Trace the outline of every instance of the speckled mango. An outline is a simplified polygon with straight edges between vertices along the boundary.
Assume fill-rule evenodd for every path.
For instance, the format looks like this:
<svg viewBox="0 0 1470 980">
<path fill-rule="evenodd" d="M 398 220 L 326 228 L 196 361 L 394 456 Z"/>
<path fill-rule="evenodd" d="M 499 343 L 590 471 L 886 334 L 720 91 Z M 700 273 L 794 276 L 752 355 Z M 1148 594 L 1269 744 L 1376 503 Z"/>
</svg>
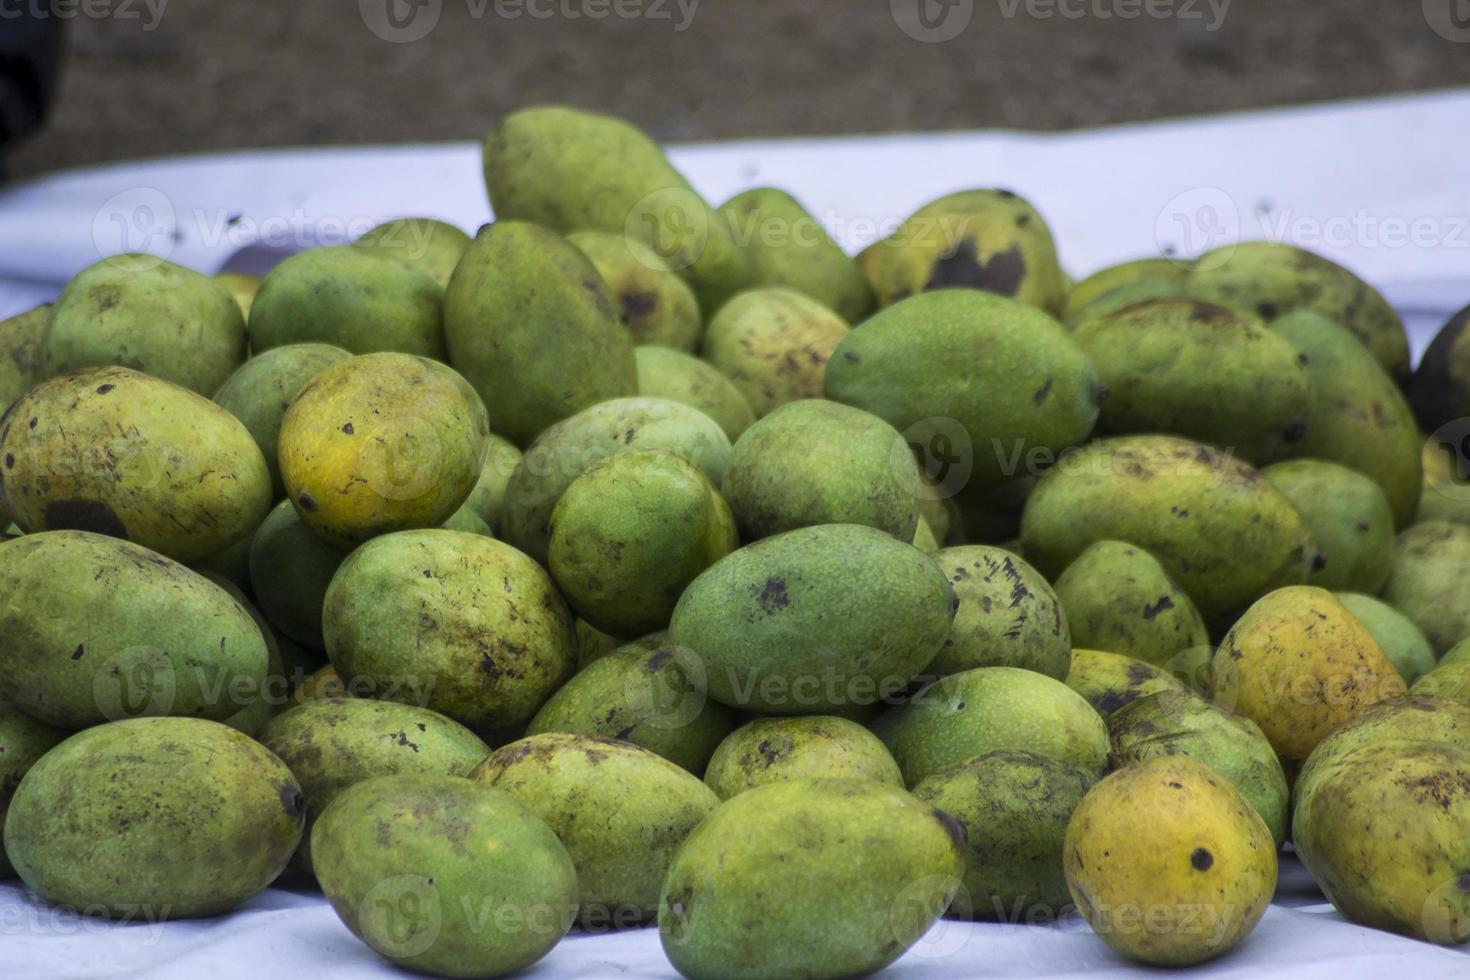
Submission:
<svg viewBox="0 0 1470 980">
<path fill-rule="evenodd" d="M 1386 743 L 1443 743 L 1464 746 L 1470 738 L 1470 703 L 1429 695 L 1415 693 L 1408 697 L 1385 700 L 1368 707 L 1337 728 L 1319 743 L 1301 770 L 1293 787 L 1296 800 L 1300 801 L 1310 793 L 1319 775 L 1329 771 L 1331 765 L 1362 746 Z"/>
<path fill-rule="evenodd" d="M 0 321 L 0 411 L 12 404 L 27 391 L 46 378 L 43 342 L 51 311 L 51 304 L 46 304 Z"/>
<path fill-rule="evenodd" d="M 693 407 L 716 421 L 732 443 L 755 422 L 755 416 L 749 402 L 731 380 L 706 361 L 666 347 L 640 345 L 635 352 L 638 374 L 638 389 L 641 396 L 670 400 Z"/>
<path fill-rule="evenodd" d="M 1245 463 L 1215 449 L 1176 437 L 1143 435 L 1099 440 L 1073 453 L 1040 479 L 1026 502 L 1021 529 L 1022 553 L 1044 574 L 1056 576 L 1094 542 L 1114 539 L 1146 548 L 1193 600 L 1207 623 L 1226 618 L 1277 586 L 1303 582 L 1312 553 L 1309 529 L 1287 497 Z"/>
<path fill-rule="evenodd" d="M 903 787 L 903 775 L 882 741 L 862 726 L 834 715 L 754 719 L 728 735 L 715 751 L 705 775 L 705 781 L 723 801 L 769 782 L 819 778 L 860 779 Z"/>
<path fill-rule="evenodd" d="M 804 294 L 782 287 L 766 287 L 742 292 L 726 303 L 710 321 L 702 345 L 702 357 L 728 377 L 749 403 L 758 419 L 791 400 L 822 397 L 824 370 L 835 348 L 849 333 L 849 324 L 834 312 Z"/>
<path fill-rule="evenodd" d="M 474 770 L 471 779 L 514 797 L 544 820 L 566 847 L 578 874 L 581 923 L 588 928 L 625 928 L 651 922 L 657 914 L 659 890 L 674 855 L 689 833 L 720 804 L 716 795 L 693 775 L 648 750 L 622 741 L 587 735 L 548 733 L 522 739 L 497 750 Z"/>
<path fill-rule="evenodd" d="M 867 781 L 834 779 L 769 783 L 732 798 L 695 829 L 676 856 L 662 888 L 659 915 L 660 939 L 673 967 L 690 980 L 740 980 L 797 976 L 818 980 L 869 975 L 894 961 L 923 936 L 952 900 L 964 873 L 963 832 L 953 819 L 895 787 Z"/>
<path fill-rule="evenodd" d="M 24 882 L 46 901 L 90 914 L 150 922 L 222 914 L 267 887 L 284 868 L 303 832 L 303 795 L 287 767 L 259 743 L 221 724 L 192 718 L 138 718 L 98 726 L 76 734 L 43 756 L 27 773 L 11 802 L 4 828 L 5 849 Z"/>
<path fill-rule="evenodd" d="M 1057 454 L 1089 437 L 1097 418 L 1101 393 L 1095 366 L 1058 322 L 1029 305 L 976 290 L 944 290 L 916 296 L 883 310 L 854 329 L 835 350 L 825 372 L 826 397 L 877 414 L 922 447 L 936 452 L 935 438 L 944 438 L 946 465 L 965 471 L 942 482 L 993 484 L 1030 473 L 1039 462 L 1054 462 Z"/>
<path fill-rule="evenodd" d="M 324 600 L 324 636 L 329 657 L 345 684 L 366 683 L 378 698 L 420 704 L 462 723 L 492 743 L 519 729 L 571 674 L 576 661 L 572 617 L 545 572 L 529 558 L 501 542 L 478 535 L 435 529 L 404 532 L 375 539 L 354 550 L 335 574 Z"/>
<path fill-rule="evenodd" d="M 1058 680 L 1065 679 L 1071 659 L 1072 635 L 1059 598 L 1045 578 L 1016 554 L 983 544 L 943 548 L 935 557 L 951 583 L 960 603 L 949 635 L 925 673 L 941 676 L 981 667 L 1006 666 L 1036 671 Z"/>
<path fill-rule="evenodd" d="M 270 471 L 248 430 L 228 412 L 190 391 L 126 368 L 86 369 L 39 384 L 0 417 L 0 503 L 26 533 L 65 529 L 87 530 L 124 538 L 186 563 L 206 558 L 246 537 L 264 518 L 271 501 Z"/>
<path fill-rule="evenodd" d="M 0 697 L 0 828 L 3 828 L 10 802 L 23 777 L 40 758 L 70 734 L 67 730 L 54 727 L 35 720 Z M 0 845 L 0 880 L 10 878 L 15 872 L 6 855 L 4 847 Z"/>
<path fill-rule="evenodd" d="M 698 301 L 690 287 L 657 252 L 640 242 L 622 235 L 593 231 L 577 231 L 567 235 L 567 240 L 587 256 L 607 287 L 622 322 L 627 328 L 635 345 L 655 345 L 691 353 L 698 349 L 703 332 L 703 323 Z"/>
<path fill-rule="evenodd" d="M 135 715 L 177 715 L 222 720 L 256 699 L 266 676 L 267 646 L 255 620 L 223 588 L 172 560 L 129 542 L 87 532 L 59 531 L 30 534 L 0 544 L 0 688 L 14 705 L 47 724 L 75 729 Z"/>
<path fill-rule="evenodd" d="M 1438 655 L 1470 636 L 1470 526 L 1444 522 L 1430 522 L 1415 525 L 1401 533 L 1395 542 L 1390 575 L 1382 593 L 1384 600 L 1407 616 L 1420 628 Z"/>
<path fill-rule="evenodd" d="M 957 603 L 954 591 L 934 560 L 908 544 L 870 527 L 838 524 L 802 528 L 749 545 L 719 561 L 692 582 L 676 605 L 670 626 L 670 642 L 692 649 L 705 665 L 707 691 L 722 703 L 767 714 L 822 714 L 875 703 L 900 691 L 930 662 L 950 630 Z"/>
<path fill-rule="evenodd" d="M 1335 596 L 1369 632 L 1407 685 L 1412 685 L 1423 675 L 1434 669 L 1436 662 L 1436 654 L 1421 630 L 1407 616 L 1377 598 L 1359 593 L 1335 592 Z"/>
<path fill-rule="evenodd" d="M 362 235 L 353 243 L 355 247 L 372 251 L 418 268 L 429 275 L 441 289 L 445 288 L 471 240 L 463 230 L 446 222 L 422 217 L 411 217 L 390 220 L 374 227 Z"/>
<path fill-rule="evenodd" d="M 480 477 L 488 448 L 489 425 L 485 407 L 465 380 L 445 365 L 426 358 L 397 353 L 378 353 L 341 360 L 318 373 L 296 394 L 283 420 L 279 436 L 280 469 L 289 500 L 309 527 L 332 540 L 347 544 L 396 530 L 439 526 L 463 504 Z"/>
<path fill-rule="evenodd" d="M 1131 657 L 1104 651 L 1074 649 L 1066 684 L 1087 700 L 1102 717 L 1106 718 L 1122 707 L 1146 696 L 1164 691 L 1183 691 L 1183 684 L 1176 677 L 1162 668 Z"/>
<path fill-rule="evenodd" d="M 1394 515 L 1380 486 L 1362 473 L 1344 466 L 1322 460 L 1300 459 L 1278 463 L 1263 470 L 1261 474 L 1283 492 L 1308 524 L 1316 550 L 1307 582 L 1322 588 L 1377 593 L 1389 575 L 1394 537 Z"/>
</svg>

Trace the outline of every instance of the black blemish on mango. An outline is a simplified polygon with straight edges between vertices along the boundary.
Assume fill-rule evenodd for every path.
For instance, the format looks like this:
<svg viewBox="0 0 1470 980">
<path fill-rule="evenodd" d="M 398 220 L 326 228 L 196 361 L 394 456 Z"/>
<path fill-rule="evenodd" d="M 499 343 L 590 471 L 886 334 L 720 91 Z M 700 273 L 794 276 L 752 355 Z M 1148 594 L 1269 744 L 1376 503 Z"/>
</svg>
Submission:
<svg viewBox="0 0 1470 980">
<path fill-rule="evenodd" d="M 53 500 L 47 504 L 45 511 L 45 527 L 50 530 L 76 530 L 89 531 L 124 539 L 128 537 L 126 528 L 119 517 L 105 503 L 84 499 Z"/>
<path fill-rule="evenodd" d="M 949 288 L 972 288 L 1014 297 L 1026 275 L 1025 261 L 1017 246 L 991 256 L 988 262 L 980 262 L 974 241 L 968 238 L 962 240 L 935 262 L 924 288 L 930 290 Z"/>
</svg>

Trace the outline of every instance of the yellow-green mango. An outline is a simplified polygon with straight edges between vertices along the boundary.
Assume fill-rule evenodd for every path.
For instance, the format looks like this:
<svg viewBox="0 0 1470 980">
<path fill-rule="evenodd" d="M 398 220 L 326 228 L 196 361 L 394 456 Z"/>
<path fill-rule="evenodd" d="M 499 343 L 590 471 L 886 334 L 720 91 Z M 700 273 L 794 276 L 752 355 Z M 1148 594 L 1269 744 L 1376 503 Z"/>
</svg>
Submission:
<svg viewBox="0 0 1470 980">
<path fill-rule="evenodd" d="M 15 791 L 25 775 L 38 760 L 71 733 L 35 720 L 0 697 L 0 829 L 3 829 L 6 814 Z M 4 847 L 0 845 L 0 880 L 10 878 L 15 872 L 6 855 Z"/>
<path fill-rule="evenodd" d="M 1442 663 L 1420 678 L 1411 688 L 1411 693 L 1417 697 L 1429 697 L 1470 703 L 1470 661 L 1458 659 Z"/>
<path fill-rule="evenodd" d="M 36 386 L 0 417 L 0 502 L 25 532 L 66 529 L 88 530 L 123 538 L 187 563 L 207 558 L 247 536 L 265 516 L 271 497 L 269 468 L 247 429 L 229 413 L 193 392 L 129 369 L 112 367 L 77 371 Z"/>
<path fill-rule="evenodd" d="M 940 676 L 981 667 L 1016 667 L 1036 671 L 1058 680 L 1066 678 L 1071 658 L 1072 636 L 1058 596 L 1043 576 L 1018 556 L 1001 548 L 983 545 L 968 545 L 943 549 L 934 556 L 950 581 L 960 603 L 949 635 L 925 673 Z"/>
<path fill-rule="evenodd" d="M 716 748 L 704 777 L 706 782 L 723 801 L 768 782 L 818 778 L 861 779 L 903 787 L 903 775 L 882 741 L 861 725 L 839 716 L 811 716 L 756 718 L 730 733 Z"/>
<path fill-rule="evenodd" d="M 1184 691 L 1184 684 L 1165 669 L 1128 656 L 1104 651 L 1073 649 L 1066 685 L 1085 698 L 1104 719 L 1108 718 L 1115 711 L 1141 698 L 1164 691 Z"/>
<path fill-rule="evenodd" d="M 577 231 L 567 235 L 567 240 L 587 256 L 608 288 L 621 319 L 636 345 L 654 345 L 691 353 L 697 350 L 704 330 L 698 301 L 689 285 L 653 249 L 625 235 L 594 231 Z"/>
<path fill-rule="evenodd" d="M 1407 685 L 1412 685 L 1421 677 L 1435 668 L 1436 654 L 1421 630 L 1407 616 L 1377 598 L 1359 593 L 1335 592 L 1335 596 L 1369 632 Z"/>
<path fill-rule="evenodd" d="M 1370 706 L 1337 728 L 1319 743 L 1301 770 L 1293 786 L 1295 800 L 1300 801 L 1310 794 L 1319 775 L 1350 752 L 1366 745 L 1411 742 L 1442 743 L 1464 746 L 1470 738 L 1470 703 L 1437 695 L 1412 693 L 1409 697 L 1389 699 Z"/>
<path fill-rule="evenodd" d="M 431 276 L 441 289 L 446 288 L 454 270 L 470 244 L 470 236 L 455 225 L 429 218 L 411 217 L 395 219 L 379 224 L 362 235 L 353 243 L 355 247 L 371 250 L 418 268 Z"/>
<path fill-rule="evenodd" d="M 1205 623 L 1190 597 L 1172 580 L 1157 559 L 1143 548 L 1117 541 L 1098 541 L 1088 547 L 1057 577 L 1054 588 L 1070 630 L 1072 644 L 1083 649 L 1109 651 L 1157 666 L 1166 666 L 1182 652 L 1210 642 Z"/>
<path fill-rule="evenodd" d="M 1297 459 L 1274 464 L 1262 470 L 1260 474 L 1283 492 L 1308 524 L 1316 550 L 1306 583 L 1326 589 L 1378 593 L 1390 573 L 1394 539 L 1394 516 L 1382 488 L 1370 478 L 1351 468 L 1323 460 Z"/>
<path fill-rule="evenodd" d="M 714 419 L 732 442 L 755 422 L 755 416 L 750 404 L 733 382 L 708 362 L 671 348 L 656 346 L 639 346 L 635 352 L 638 374 L 638 389 L 641 396 L 670 400 L 691 406 Z"/>
<path fill-rule="evenodd" d="M 1132 260 L 1102 268 L 1074 284 L 1068 292 L 1062 316 L 1069 321 L 1075 320 L 1082 310 L 1107 294 L 1119 289 L 1142 284 L 1180 285 L 1187 275 L 1189 263 L 1175 258 L 1157 256 Z"/>
<path fill-rule="evenodd" d="M 263 281 L 262 277 L 245 273 L 221 271 L 215 274 L 214 278 L 228 290 L 238 305 L 247 324 L 254 297 Z"/>
<path fill-rule="evenodd" d="M 522 458 L 522 453 L 516 446 L 504 438 L 492 432 L 488 437 L 485 461 L 479 478 L 462 508 L 470 508 L 493 532 L 498 529 L 507 486 L 512 474 Z"/>
<path fill-rule="evenodd" d="M 1120 285 L 1103 293 L 1090 302 L 1078 308 L 1075 313 L 1067 315 L 1063 321 L 1069 330 L 1076 331 L 1085 323 L 1093 319 L 1113 314 L 1136 305 L 1141 305 L 1160 300 L 1187 300 L 1189 295 L 1183 286 L 1173 282 L 1143 280 Z"/>
<path fill-rule="evenodd" d="M 702 357 L 727 376 L 744 396 L 758 418 L 793 400 L 822 397 L 823 373 L 835 347 L 849 334 L 849 324 L 835 313 L 804 294 L 780 286 L 750 289 L 730 299 L 709 322 L 702 346 Z"/>
<path fill-rule="evenodd" d="M 1415 520 L 1422 523 L 1437 521 L 1470 524 L 1470 454 L 1462 452 L 1462 445 L 1456 438 L 1442 440 L 1431 437 L 1424 441 L 1421 456 L 1424 480 Z"/>
<path fill-rule="evenodd" d="M 43 342 L 51 311 L 51 304 L 45 304 L 0 322 L 0 411 L 12 404 L 31 388 L 45 379 Z"/>
<path fill-rule="evenodd" d="M 1390 574 L 1382 592 L 1384 600 L 1407 616 L 1420 628 L 1437 654 L 1442 654 L 1470 635 L 1470 526 L 1445 522 L 1430 522 L 1415 525 L 1402 532 L 1395 541 Z"/>
</svg>

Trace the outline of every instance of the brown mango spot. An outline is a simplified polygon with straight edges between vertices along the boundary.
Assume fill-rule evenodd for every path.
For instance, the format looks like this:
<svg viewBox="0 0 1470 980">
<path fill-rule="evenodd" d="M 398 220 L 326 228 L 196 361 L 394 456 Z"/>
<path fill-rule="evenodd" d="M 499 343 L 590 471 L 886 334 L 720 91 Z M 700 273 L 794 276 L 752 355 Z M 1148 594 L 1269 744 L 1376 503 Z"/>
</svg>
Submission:
<svg viewBox="0 0 1470 980">
<path fill-rule="evenodd" d="M 302 509 L 309 512 L 314 512 L 317 506 L 313 496 L 309 492 L 303 491 L 298 496 L 298 502 Z"/>
<path fill-rule="evenodd" d="M 623 314 L 622 318 L 625 323 L 651 315 L 657 310 L 657 295 L 650 292 L 626 292 L 621 295 Z"/>
<path fill-rule="evenodd" d="M 963 239 L 935 263 L 924 289 L 929 290 L 948 288 L 973 288 L 1013 297 L 1019 289 L 1026 275 L 1025 260 L 1017 246 L 991 256 L 989 262 L 981 262 L 977 253 L 975 243 L 969 239 Z"/>
<path fill-rule="evenodd" d="M 291 783 L 282 783 L 279 787 L 279 796 L 284 810 L 288 816 L 295 817 L 303 816 L 305 812 L 304 796 L 298 787 Z"/>
<path fill-rule="evenodd" d="M 44 521 L 47 530 L 74 530 L 89 531 L 124 539 L 128 538 L 126 527 L 110 507 L 99 501 L 80 499 L 51 500 L 46 507 Z"/>
<path fill-rule="evenodd" d="M 1190 860 L 1192 867 L 1198 871 L 1207 871 L 1213 864 L 1213 856 L 1208 849 L 1201 847 L 1196 849 L 1192 852 Z"/>
</svg>

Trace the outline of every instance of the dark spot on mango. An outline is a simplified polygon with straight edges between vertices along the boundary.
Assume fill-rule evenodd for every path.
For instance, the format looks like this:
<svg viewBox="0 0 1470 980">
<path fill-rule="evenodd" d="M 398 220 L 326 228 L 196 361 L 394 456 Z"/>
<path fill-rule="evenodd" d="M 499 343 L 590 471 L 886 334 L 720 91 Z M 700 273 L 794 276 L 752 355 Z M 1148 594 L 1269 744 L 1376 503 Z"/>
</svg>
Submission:
<svg viewBox="0 0 1470 980">
<path fill-rule="evenodd" d="M 46 528 L 52 530 L 60 529 L 90 531 L 115 537 L 127 539 L 126 527 L 110 507 L 99 501 L 80 499 L 53 500 L 47 504 L 44 517 Z"/>
<path fill-rule="evenodd" d="M 1034 393 L 1033 398 L 1034 403 L 1039 406 L 1043 403 L 1049 394 L 1053 387 L 1054 383 L 1053 379 L 1048 378 L 1042 386 Z"/>
<path fill-rule="evenodd" d="M 342 426 L 341 431 L 345 434 L 350 436 L 355 434 L 355 430 L 353 425 L 351 422 L 347 422 Z"/>
<path fill-rule="evenodd" d="M 282 783 L 279 787 L 279 795 L 283 808 L 288 816 L 297 817 L 304 816 L 305 810 L 304 796 L 298 787 L 291 783 Z"/>
<path fill-rule="evenodd" d="M 317 506 L 313 496 L 308 491 L 303 491 L 298 496 L 298 503 L 301 508 L 308 512 L 315 512 Z"/>
<path fill-rule="evenodd" d="M 656 671 L 671 659 L 673 655 L 671 651 L 662 649 L 655 652 L 648 660 L 645 664 L 644 670 L 649 673 Z"/>
<path fill-rule="evenodd" d="M 1293 444 L 1301 441 L 1305 436 L 1307 429 L 1305 420 L 1297 420 L 1288 425 L 1283 431 L 1283 439 L 1289 444 Z"/>
<path fill-rule="evenodd" d="M 657 294 L 649 292 L 627 292 L 620 295 L 623 309 L 623 321 L 626 323 L 632 320 L 648 316 L 657 311 Z"/>
<path fill-rule="evenodd" d="M 1267 302 L 1263 302 L 1257 305 L 1257 312 L 1263 319 L 1270 320 L 1274 319 L 1278 314 L 1278 307 L 1273 303 Z"/>
<path fill-rule="evenodd" d="M 79 644 L 75 649 L 71 655 L 71 660 L 78 661 L 83 657 L 85 652 L 84 645 Z"/>
<path fill-rule="evenodd" d="M 113 390 L 115 386 L 109 383 L 105 383 L 97 387 L 96 393 L 103 396 Z"/>
<path fill-rule="evenodd" d="M 930 290 L 949 288 L 973 288 L 1008 296 L 1014 296 L 1023 282 L 1026 272 L 1025 261 L 1017 246 L 991 256 L 988 262 L 980 261 L 974 241 L 968 238 L 962 240 L 935 262 L 924 288 Z"/>
<path fill-rule="evenodd" d="M 1146 605 L 1143 609 L 1143 615 L 1145 619 L 1151 620 L 1161 613 L 1174 608 L 1174 604 L 1172 600 L 1167 594 L 1159 598 L 1154 604 Z"/>
<path fill-rule="evenodd" d="M 1209 869 L 1213 864 L 1213 856 L 1210 851 L 1205 848 L 1201 847 L 1195 849 L 1192 853 L 1190 859 L 1191 865 L 1195 870 L 1203 872 Z"/>
<path fill-rule="evenodd" d="M 774 613 L 790 604 L 785 580 L 777 577 L 772 577 L 767 579 L 757 598 L 763 610 L 769 615 Z"/>
</svg>

